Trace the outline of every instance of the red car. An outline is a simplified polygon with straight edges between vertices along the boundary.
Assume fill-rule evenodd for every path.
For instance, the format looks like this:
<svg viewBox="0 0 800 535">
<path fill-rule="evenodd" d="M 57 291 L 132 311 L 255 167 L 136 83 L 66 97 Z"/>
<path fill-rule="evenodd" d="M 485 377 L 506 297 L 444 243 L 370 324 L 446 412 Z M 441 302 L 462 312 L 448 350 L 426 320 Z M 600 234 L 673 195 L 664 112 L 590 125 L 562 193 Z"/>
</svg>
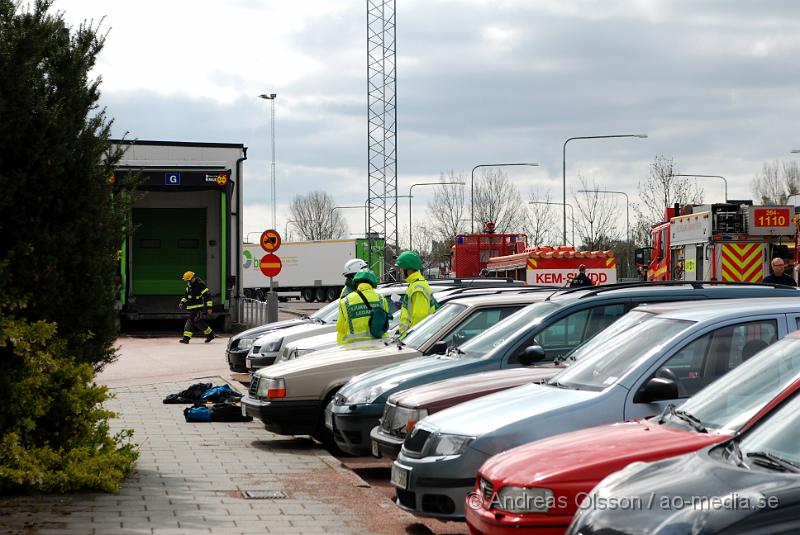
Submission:
<svg viewBox="0 0 800 535">
<path fill-rule="evenodd" d="M 800 369 L 793 369 L 788 358 L 792 350 L 796 350 L 800 332 L 795 332 L 759 353 L 695 395 L 678 409 L 670 406 L 660 416 L 645 420 L 601 426 L 559 435 L 515 448 L 491 457 L 479 470 L 474 491 L 467 497 L 465 509 L 470 534 L 564 534 L 583 499 L 601 479 L 635 461 L 653 461 L 698 450 L 726 440 L 752 426 L 800 387 Z"/>
</svg>

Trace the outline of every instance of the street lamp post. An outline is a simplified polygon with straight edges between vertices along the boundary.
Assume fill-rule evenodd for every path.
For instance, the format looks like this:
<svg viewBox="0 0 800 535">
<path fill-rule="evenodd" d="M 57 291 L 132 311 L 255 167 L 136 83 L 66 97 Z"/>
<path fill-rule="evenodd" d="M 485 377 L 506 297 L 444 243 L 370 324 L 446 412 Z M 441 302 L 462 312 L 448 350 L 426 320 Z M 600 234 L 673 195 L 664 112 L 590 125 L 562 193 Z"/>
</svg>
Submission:
<svg viewBox="0 0 800 535">
<path fill-rule="evenodd" d="M 470 212 L 471 220 L 471 233 L 475 233 L 474 226 L 474 174 L 477 169 L 483 167 L 493 167 L 516 166 L 525 166 L 538 167 L 539 163 L 499 163 L 495 164 L 479 164 L 472 168 L 471 175 L 471 214 Z"/>
<path fill-rule="evenodd" d="M 455 182 L 437 182 L 415 183 L 410 186 L 408 198 L 409 198 L 409 250 L 413 250 L 412 233 L 412 193 L 413 187 L 420 186 L 450 185 L 465 185 L 464 182 L 457 181 Z"/>
<path fill-rule="evenodd" d="M 570 209 L 572 218 L 572 244 L 574 248 L 576 246 L 575 235 L 575 223 L 574 208 L 570 203 L 565 205 Z M 550 205 L 563 206 L 562 203 L 547 202 L 539 201 L 529 201 L 528 204 Z"/>
<path fill-rule="evenodd" d="M 596 189 L 594 190 L 578 190 L 578 193 L 595 193 L 614 194 L 623 195 L 626 200 L 626 237 L 628 253 L 629 255 L 628 260 L 628 264 L 632 261 L 631 248 L 630 234 L 629 219 L 629 197 L 627 193 L 621 191 L 609 190 L 602 190 Z"/>
<path fill-rule="evenodd" d="M 262 234 L 263 231 L 252 231 L 254 232 L 249 232 L 246 234 L 246 238 L 245 242 L 247 243 L 251 243 L 249 240 L 249 236 L 253 234 Z"/>
<path fill-rule="evenodd" d="M 566 208 L 566 146 L 568 142 L 575 140 L 597 139 L 618 138 L 639 138 L 643 139 L 648 138 L 648 134 L 618 134 L 614 135 L 584 136 L 569 137 L 564 143 L 562 150 L 562 167 L 563 201 L 564 205 L 563 216 L 563 234 L 564 242 L 567 242 Z"/>
<path fill-rule="evenodd" d="M 365 224 L 364 233 L 364 237 L 366 237 L 367 229 L 366 217 L 367 213 L 367 207 L 363 205 L 349 205 L 347 206 L 336 206 L 332 208 L 331 213 L 331 218 L 333 221 L 333 213 L 338 209 L 360 209 L 364 210 Z"/>
<path fill-rule="evenodd" d="M 297 227 L 299 223 L 306 223 L 313 222 L 313 220 L 287 220 L 285 224 L 284 235 L 285 236 L 288 242 L 288 227 L 290 223 L 294 223 Z"/>
<path fill-rule="evenodd" d="M 728 201 L 728 191 L 727 180 L 725 177 L 718 175 L 689 174 L 673 174 L 670 176 L 677 177 L 683 177 L 706 178 L 718 178 L 723 180 L 724 186 L 724 197 L 726 204 Z"/>
<path fill-rule="evenodd" d="M 271 125 L 270 129 L 271 135 L 271 149 L 272 159 L 270 171 L 272 210 L 272 228 L 276 228 L 276 190 L 275 167 L 275 100 L 277 95 L 274 92 L 269 94 L 263 94 L 259 95 L 259 98 L 271 101 Z"/>
</svg>

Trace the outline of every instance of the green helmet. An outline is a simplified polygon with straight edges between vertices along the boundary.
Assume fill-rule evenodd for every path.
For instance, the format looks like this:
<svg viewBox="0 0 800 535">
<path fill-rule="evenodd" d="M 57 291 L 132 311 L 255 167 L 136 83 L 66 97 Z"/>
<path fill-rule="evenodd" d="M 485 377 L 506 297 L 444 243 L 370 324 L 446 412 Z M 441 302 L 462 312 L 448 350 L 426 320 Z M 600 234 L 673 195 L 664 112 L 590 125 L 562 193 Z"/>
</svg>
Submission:
<svg viewBox="0 0 800 535">
<path fill-rule="evenodd" d="M 362 282 L 366 282 L 370 284 L 374 287 L 378 287 L 378 280 L 375 274 L 372 270 L 363 270 L 356 273 L 353 278 L 353 283 L 357 285 Z"/>
<path fill-rule="evenodd" d="M 423 268 L 422 262 L 418 254 L 412 251 L 405 251 L 398 256 L 396 260 L 395 265 L 403 269 L 411 269 L 422 270 Z"/>
</svg>

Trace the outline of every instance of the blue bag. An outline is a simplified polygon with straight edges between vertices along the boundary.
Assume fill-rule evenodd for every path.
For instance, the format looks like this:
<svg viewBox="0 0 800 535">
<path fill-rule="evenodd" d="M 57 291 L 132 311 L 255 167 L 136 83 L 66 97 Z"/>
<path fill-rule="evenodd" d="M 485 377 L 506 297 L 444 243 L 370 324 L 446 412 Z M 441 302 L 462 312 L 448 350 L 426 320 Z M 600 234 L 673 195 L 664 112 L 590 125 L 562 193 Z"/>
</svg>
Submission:
<svg viewBox="0 0 800 535">
<path fill-rule="evenodd" d="M 184 408 L 184 414 L 186 422 L 212 422 L 212 412 L 209 407 L 202 405 L 194 405 L 196 406 Z"/>
<path fill-rule="evenodd" d="M 234 390 L 229 385 L 226 384 L 210 388 L 201 394 L 200 399 L 202 401 L 218 402 L 233 398 L 238 399 L 242 397 L 242 394 Z"/>
</svg>

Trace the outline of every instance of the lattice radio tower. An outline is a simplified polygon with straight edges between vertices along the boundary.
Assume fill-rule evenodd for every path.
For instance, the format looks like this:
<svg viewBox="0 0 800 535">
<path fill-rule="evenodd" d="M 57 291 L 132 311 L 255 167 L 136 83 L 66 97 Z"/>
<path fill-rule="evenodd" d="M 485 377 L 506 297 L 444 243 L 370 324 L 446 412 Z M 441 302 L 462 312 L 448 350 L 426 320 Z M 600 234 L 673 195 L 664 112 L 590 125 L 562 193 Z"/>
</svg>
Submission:
<svg viewBox="0 0 800 535">
<path fill-rule="evenodd" d="M 395 248 L 398 243 L 398 213 L 397 182 L 396 111 L 395 0 L 367 0 L 367 89 L 368 111 L 368 193 L 367 204 L 368 216 L 369 262 L 371 266 L 377 239 L 384 238 L 387 245 L 384 249 L 385 263 L 390 266 L 389 245 L 393 240 Z"/>
</svg>

